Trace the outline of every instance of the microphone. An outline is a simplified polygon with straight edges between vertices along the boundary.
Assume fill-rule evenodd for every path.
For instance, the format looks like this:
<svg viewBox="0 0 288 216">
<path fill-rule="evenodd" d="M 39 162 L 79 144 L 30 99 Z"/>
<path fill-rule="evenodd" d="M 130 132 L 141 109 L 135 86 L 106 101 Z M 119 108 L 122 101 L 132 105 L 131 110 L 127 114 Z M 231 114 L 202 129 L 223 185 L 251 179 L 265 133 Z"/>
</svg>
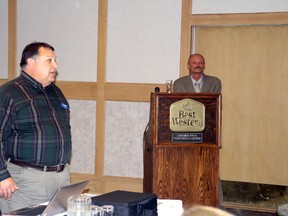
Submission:
<svg viewBox="0 0 288 216">
<path fill-rule="evenodd" d="M 155 92 L 160 92 L 160 88 L 158 87 L 156 87 L 155 90 Z"/>
</svg>

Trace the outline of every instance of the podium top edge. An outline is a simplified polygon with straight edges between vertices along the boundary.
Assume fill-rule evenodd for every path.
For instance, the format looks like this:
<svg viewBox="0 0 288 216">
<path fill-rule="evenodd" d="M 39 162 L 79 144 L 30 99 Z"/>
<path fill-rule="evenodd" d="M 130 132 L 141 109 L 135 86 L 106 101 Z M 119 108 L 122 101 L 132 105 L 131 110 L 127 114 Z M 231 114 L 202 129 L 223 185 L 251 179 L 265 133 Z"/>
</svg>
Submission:
<svg viewBox="0 0 288 216">
<path fill-rule="evenodd" d="M 186 92 L 169 93 L 163 92 L 151 92 L 151 95 L 167 97 L 175 97 L 179 96 L 183 97 L 187 96 L 185 97 L 193 97 L 197 98 L 206 97 L 218 97 L 223 95 L 220 93 L 203 93 Z"/>
</svg>

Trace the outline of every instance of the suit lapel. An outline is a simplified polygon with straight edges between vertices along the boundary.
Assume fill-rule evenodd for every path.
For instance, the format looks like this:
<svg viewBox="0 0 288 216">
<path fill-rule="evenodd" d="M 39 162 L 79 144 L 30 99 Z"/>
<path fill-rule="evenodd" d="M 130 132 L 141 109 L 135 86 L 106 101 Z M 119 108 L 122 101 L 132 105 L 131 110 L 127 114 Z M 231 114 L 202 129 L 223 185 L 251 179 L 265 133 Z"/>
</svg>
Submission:
<svg viewBox="0 0 288 216">
<path fill-rule="evenodd" d="M 187 86 L 187 92 L 195 92 L 193 84 L 192 79 L 189 75 L 186 80 L 185 86 Z"/>
<path fill-rule="evenodd" d="M 203 74 L 203 80 L 201 92 L 208 92 L 209 83 L 208 85 L 207 81 L 206 76 L 207 75 Z"/>
</svg>

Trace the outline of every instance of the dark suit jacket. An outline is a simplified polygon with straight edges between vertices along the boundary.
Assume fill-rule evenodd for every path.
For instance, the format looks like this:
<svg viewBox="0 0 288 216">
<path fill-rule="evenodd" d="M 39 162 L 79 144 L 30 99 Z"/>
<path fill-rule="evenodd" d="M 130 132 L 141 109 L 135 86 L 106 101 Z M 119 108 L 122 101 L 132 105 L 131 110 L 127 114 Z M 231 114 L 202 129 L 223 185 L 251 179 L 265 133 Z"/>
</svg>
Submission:
<svg viewBox="0 0 288 216">
<path fill-rule="evenodd" d="M 202 87 L 201 92 L 208 92 L 221 93 L 221 88 L 222 88 L 221 84 L 221 80 L 216 77 L 210 76 L 203 74 L 203 83 Z M 185 76 L 178 79 L 174 82 L 174 92 L 195 92 L 192 80 L 190 76 L 190 75 L 186 76 Z"/>
</svg>

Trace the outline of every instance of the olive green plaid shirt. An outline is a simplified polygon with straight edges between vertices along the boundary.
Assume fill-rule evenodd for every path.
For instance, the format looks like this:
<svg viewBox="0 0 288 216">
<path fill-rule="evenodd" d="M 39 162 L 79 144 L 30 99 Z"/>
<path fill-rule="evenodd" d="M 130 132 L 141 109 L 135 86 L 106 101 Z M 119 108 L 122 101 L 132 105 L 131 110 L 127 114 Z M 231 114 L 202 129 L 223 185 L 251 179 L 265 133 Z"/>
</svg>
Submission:
<svg viewBox="0 0 288 216">
<path fill-rule="evenodd" d="M 20 76 L 0 87 L 0 136 L 1 144 L 0 167 L 0 181 L 1 181 L 11 176 L 6 168 L 5 158 L 10 158 L 14 160 L 30 163 L 36 165 L 50 166 L 55 165 L 68 163 L 71 156 L 71 138 L 70 115 L 69 104 L 59 88 L 53 83 L 43 89 L 41 84 L 24 72 L 22 71 Z"/>
</svg>

